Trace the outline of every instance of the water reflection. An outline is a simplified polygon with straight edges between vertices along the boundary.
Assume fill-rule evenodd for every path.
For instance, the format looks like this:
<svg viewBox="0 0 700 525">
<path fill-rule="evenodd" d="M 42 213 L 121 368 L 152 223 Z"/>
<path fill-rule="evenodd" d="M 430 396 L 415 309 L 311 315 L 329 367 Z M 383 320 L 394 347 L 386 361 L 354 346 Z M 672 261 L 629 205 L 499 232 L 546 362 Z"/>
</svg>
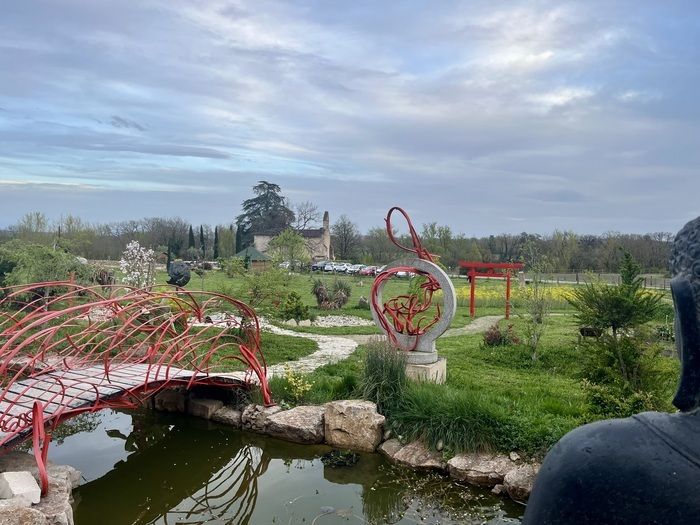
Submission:
<svg viewBox="0 0 700 525">
<path fill-rule="evenodd" d="M 356 466 L 343 468 L 324 467 L 319 458 L 330 449 L 323 446 L 301 446 L 238 431 L 193 418 L 144 412 L 130 414 L 105 412 L 104 419 L 88 439 L 81 439 L 81 434 L 68 438 L 51 453 L 55 462 L 65 461 L 89 473 L 85 483 L 75 491 L 75 516 L 77 525 L 104 524 L 232 524 L 301 524 L 364 523 L 373 524 L 396 523 L 519 523 L 523 508 L 482 491 L 457 487 L 436 475 L 416 475 L 408 470 L 390 466 L 380 455 L 362 455 Z M 102 445 L 95 435 L 102 435 Z"/>
</svg>

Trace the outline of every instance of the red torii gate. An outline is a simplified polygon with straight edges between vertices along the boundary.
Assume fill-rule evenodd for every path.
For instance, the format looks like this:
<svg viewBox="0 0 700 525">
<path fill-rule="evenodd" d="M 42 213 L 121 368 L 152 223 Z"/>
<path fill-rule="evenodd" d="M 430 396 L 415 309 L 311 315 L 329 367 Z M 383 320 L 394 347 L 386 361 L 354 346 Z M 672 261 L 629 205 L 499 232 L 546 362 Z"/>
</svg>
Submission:
<svg viewBox="0 0 700 525">
<path fill-rule="evenodd" d="M 523 263 L 490 263 L 471 261 L 459 261 L 459 266 L 466 269 L 470 282 L 470 317 L 474 317 L 476 312 L 475 303 L 476 278 L 479 277 L 505 278 L 506 282 L 506 303 L 505 318 L 510 319 L 510 300 L 511 276 L 513 270 L 520 270 L 525 267 Z"/>
</svg>

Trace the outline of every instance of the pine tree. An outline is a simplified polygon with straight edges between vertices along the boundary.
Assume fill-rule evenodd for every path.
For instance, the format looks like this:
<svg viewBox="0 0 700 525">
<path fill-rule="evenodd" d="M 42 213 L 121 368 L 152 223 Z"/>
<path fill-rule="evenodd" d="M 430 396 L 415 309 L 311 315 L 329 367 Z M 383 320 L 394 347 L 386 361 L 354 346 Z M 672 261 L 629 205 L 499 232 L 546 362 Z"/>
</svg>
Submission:
<svg viewBox="0 0 700 525">
<path fill-rule="evenodd" d="M 203 227 L 204 226 L 200 225 L 199 242 L 200 240 L 200 249 L 202 257 L 203 258 L 205 257 L 206 249 L 204 234 Z"/>
<path fill-rule="evenodd" d="M 214 241 L 213 256 L 215 260 L 219 258 L 219 240 L 218 225 L 214 230 Z"/>
<path fill-rule="evenodd" d="M 195 239 L 193 230 L 192 225 L 189 226 L 188 241 L 188 249 L 191 248 L 195 248 Z"/>
</svg>

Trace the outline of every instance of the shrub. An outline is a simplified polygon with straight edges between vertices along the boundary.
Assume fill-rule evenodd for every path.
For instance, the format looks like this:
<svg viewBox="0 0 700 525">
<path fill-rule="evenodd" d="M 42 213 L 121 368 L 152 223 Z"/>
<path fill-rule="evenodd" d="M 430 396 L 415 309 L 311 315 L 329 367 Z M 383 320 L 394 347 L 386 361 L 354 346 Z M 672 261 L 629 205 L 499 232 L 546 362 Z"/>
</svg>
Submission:
<svg viewBox="0 0 700 525">
<path fill-rule="evenodd" d="M 483 344 L 488 347 L 505 346 L 515 345 L 520 343 L 520 338 L 516 335 L 513 324 L 508 324 L 506 328 L 502 329 L 498 323 L 494 323 L 483 335 Z"/>
<path fill-rule="evenodd" d="M 243 259 L 239 257 L 229 257 L 220 261 L 220 264 L 227 277 L 231 278 L 245 274 L 246 270 L 245 263 Z"/>
<path fill-rule="evenodd" d="M 282 316 L 285 320 L 294 319 L 298 326 L 301 320 L 309 318 L 309 307 L 303 304 L 301 296 L 295 292 L 291 292 L 288 297 L 282 309 Z"/>
<path fill-rule="evenodd" d="M 379 412 L 388 415 L 397 404 L 401 402 L 407 384 L 406 369 L 406 357 L 404 352 L 393 347 L 388 342 L 373 342 L 368 345 L 368 350 L 365 358 L 361 386 L 363 398 L 375 402 Z"/>
<path fill-rule="evenodd" d="M 321 279 L 315 279 L 312 284 L 311 294 L 316 297 L 317 303 L 319 308 L 328 310 L 333 309 L 339 309 L 346 305 L 351 295 L 351 287 L 347 282 L 336 279 L 333 283 L 330 291 Z"/>
</svg>

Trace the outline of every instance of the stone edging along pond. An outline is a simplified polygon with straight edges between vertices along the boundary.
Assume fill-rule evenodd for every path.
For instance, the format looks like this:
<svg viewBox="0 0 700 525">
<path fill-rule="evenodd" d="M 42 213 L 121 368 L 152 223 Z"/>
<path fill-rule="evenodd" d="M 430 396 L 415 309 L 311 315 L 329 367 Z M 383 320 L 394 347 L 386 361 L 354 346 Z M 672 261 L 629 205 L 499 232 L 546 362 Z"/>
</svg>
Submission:
<svg viewBox="0 0 700 525">
<path fill-rule="evenodd" d="M 394 463 L 417 470 L 438 471 L 449 475 L 454 480 L 485 488 L 491 488 L 493 493 L 507 495 L 516 501 L 523 502 L 527 500 L 539 468 L 539 463 L 525 461 L 516 453 L 508 454 L 470 453 L 460 454 L 446 460 L 442 453 L 429 450 L 421 440 L 405 444 L 392 436 L 390 431 L 384 431 L 385 417 L 377 412 L 375 404 L 369 401 L 355 400 L 332 401 L 323 405 L 300 406 L 286 410 L 278 406 L 267 407 L 251 404 L 241 408 L 226 405 L 220 400 L 200 398 L 183 390 L 166 390 L 155 396 L 154 405 L 155 410 L 171 412 L 183 412 L 234 427 L 301 444 L 326 444 L 337 449 L 381 453 Z"/>
</svg>

